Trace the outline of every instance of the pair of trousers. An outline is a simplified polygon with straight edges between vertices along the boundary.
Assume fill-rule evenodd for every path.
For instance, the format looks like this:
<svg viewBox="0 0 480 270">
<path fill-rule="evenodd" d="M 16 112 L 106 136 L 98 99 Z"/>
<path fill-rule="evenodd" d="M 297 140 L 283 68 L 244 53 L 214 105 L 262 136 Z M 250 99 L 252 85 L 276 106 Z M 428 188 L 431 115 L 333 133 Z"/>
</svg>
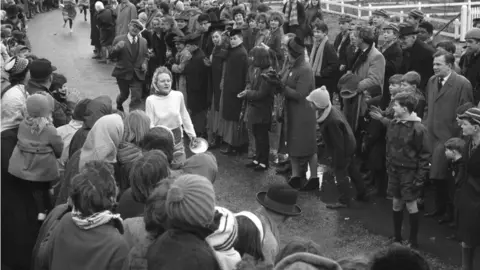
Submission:
<svg viewBox="0 0 480 270">
<path fill-rule="evenodd" d="M 131 111 L 138 109 L 143 110 L 145 109 L 145 105 L 142 98 L 143 90 L 143 82 L 134 76 L 132 79 L 128 80 L 117 78 L 117 83 L 119 87 L 120 92 L 116 99 L 117 107 L 121 107 L 126 100 L 127 100 L 131 92 L 131 99 L 129 109 Z"/>
<path fill-rule="evenodd" d="M 338 168 L 334 169 L 335 176 L 336 178 L 339 195 L 338 201 L 341 203 L 347 204 L 350 202 L 351 198 L 349 190 L 350 185 L 349 182 L 349 175 L 351 181 L 355 187 L 357 194 L 361 194 L 365 193 L 365 186 L 362 178 L 360 172 L 359 168 L 357 164 L 355 164 L 355 158 L 349 160 L 346 165 Z"/>
<path fill-rule="evenodd" d="M 267 166 L 269 165 L 269 153 L 270 149 L 269 136 L 269 132 L 270 124 L 268 123 L 260 123 L 258 124 L 253 124 L 252 127 L 253 134 L 255 138 L 256 157 L 256 161 Z"/>
<path fill-rule="evenodd" d="M 453 200 L 450 200 L 449 191 L 449 184 L 447 179 L 436 179 L 432 181 L 434 181 L 435 189 L 435 209 L 441 213 L 445 213 L 447 209 L 447 205 Z"/>
</svg>

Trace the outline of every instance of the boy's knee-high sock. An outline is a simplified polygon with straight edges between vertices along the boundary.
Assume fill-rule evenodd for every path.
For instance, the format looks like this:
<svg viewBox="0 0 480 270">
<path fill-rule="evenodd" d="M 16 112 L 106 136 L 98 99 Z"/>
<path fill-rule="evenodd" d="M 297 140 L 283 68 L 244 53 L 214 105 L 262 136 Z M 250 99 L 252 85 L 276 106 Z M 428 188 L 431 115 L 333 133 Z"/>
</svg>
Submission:
<svg viewBox="0 0 480 270">
<path fill-rule="evenodd" d="M 395 241 L 401 242 L 402 241 L 402 237 L 401 233 L 402 231 L 403 215 L 403 211 L 393 211 L 393 217 L 394 233 Z"/>
<path fill-rule="evenodd" d="M 417 212 L 418 213 L 413 213 L 409 214 L 410 232 L 409 239 L 411 244 L 417 245 L 418 243 L 417 238 L 419 226 L 419 213 Z"/>
</svg>

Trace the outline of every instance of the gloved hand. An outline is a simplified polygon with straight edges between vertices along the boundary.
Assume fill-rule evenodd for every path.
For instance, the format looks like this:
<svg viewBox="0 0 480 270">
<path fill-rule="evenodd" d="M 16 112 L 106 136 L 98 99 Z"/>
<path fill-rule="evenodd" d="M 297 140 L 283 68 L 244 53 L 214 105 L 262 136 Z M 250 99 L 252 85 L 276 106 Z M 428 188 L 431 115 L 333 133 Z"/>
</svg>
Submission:
<svg viewBox="0 0 480 270">
<path fill-rule="evenodd" d="M 269 70 L 266 72 L 261 74 L 262 77 L 269 83 L 275 86 L 278 92 L 283 92 L 285 86 L 277 72 L 274 70 Z"/>
</svg>

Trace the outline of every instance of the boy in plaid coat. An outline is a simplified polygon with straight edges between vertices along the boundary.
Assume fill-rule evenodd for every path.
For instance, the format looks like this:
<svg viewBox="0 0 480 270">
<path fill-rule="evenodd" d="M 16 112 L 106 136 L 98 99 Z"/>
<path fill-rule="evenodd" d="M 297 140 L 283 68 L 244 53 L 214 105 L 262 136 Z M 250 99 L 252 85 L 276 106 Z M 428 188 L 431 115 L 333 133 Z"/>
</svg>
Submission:
<svg viewBox="0 0 480 270">
<path fill-rule="evenodd" d="M 393 197 L 393 211 L 394 235 L 393 242 L 402 242 L 401 230 L 403 221 L 403 209 L 405 205 L 409 214 L 410 228 L 409 240 L 403 243 L 413 248 L 418 248 L 417 236 L 419 225 L 417 199 L 428 169 L 431 153 L 428 138 L 427 131 L 421 120 L 414 112 L 418 101 L 413 95 L 406 93 L 400 93 L 395 96 L 393 108 L 394 112 L 394 118 L 388 122 L 387 128 L 386 163 L 387 163 L 388 183 L 387 193 Z M 382 116 L 377 112 L 371 112 L 372 118 L 381 120 Z"/>
</svg>

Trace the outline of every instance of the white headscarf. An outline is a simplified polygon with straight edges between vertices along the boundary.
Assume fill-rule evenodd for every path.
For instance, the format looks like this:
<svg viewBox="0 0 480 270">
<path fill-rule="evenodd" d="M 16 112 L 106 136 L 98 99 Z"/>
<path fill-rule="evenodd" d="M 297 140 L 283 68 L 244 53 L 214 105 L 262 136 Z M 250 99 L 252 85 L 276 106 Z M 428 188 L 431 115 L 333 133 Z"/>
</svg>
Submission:
<svg viewBox="0 0 480 270">
<path fill-rule="evenodd" d="M 79 163 L 79 170 L 82 169 L 86 162 L 94 160 L 101 160 L 110 163 L 116 163 L 116 159 L 118 147 L 119 144 L 123 135 L 124 130 L 123 121 L 120 115 L 116 114 L 111 114 L 102 117 L 97 121 L 89 132 L 81 151 Z"/>
</svg>

